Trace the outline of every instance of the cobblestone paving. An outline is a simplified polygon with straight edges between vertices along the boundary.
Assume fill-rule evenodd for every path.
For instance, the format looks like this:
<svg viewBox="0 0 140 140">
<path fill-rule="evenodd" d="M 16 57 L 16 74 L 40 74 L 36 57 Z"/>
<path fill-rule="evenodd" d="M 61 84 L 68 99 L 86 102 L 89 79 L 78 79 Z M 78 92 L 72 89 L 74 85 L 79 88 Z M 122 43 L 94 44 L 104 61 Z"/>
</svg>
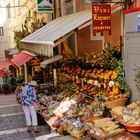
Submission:
<svg viewBox="0 0 140 140">
<path fill-rule="evenodd" d="M 45 124 L 40 126 L 41 130 L 41 132 L 40 133 L 36 133 L 32 132 L 32 133 L 27 132 L 27 128 L 26 128 L 24 116 L 21 106 L 17 104 L 16 97 L 13 95 L 0 95 L 0 140 L 37 140 L 36 138 L 39 136 L 45 135 L 50 133 L 50 128 Z"/>
<path fill-rule="evenodd" d="M 27 127 L 25 125 L 24 115 L 22 113 L 21 115 L 11 116 L 4 117 L 0 117 L 0 131 L 5 130 L 19 128 Z"/>
</svg>

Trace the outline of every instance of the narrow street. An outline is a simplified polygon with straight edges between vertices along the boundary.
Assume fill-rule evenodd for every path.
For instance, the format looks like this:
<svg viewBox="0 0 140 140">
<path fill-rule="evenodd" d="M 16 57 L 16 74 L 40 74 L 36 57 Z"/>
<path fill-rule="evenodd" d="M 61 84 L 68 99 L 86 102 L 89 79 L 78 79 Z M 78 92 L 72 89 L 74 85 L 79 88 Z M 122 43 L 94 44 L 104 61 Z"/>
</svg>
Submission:
<svg viewBox="0 0 140 140">
<path fill-rule="evenodd" d="M 0 95 L 0 140 L 43 140 L 43 136 L 49 134 L 50 132 L 50 128 L 45 125 L 40 125 L 41 132 L 37 133 L 31 132 L 27 132 L 27 128 L 25 124 L 24 115 L 21 107 L 20 104 L 17 103 L 15 95 Z M 44 140 L 46 140 L 45 138 Z"/>
</svg>

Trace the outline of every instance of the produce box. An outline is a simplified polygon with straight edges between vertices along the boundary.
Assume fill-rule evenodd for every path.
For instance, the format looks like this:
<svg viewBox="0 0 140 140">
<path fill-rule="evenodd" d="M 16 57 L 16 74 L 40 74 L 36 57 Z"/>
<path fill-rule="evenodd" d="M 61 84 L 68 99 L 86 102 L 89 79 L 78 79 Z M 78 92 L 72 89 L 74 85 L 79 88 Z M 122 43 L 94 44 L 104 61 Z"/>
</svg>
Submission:
<svg viewBox="0 0 140 140">
<path fill-rule="evenodd" d="M 104 139 L 117 135 L 121 134 L 125 132 L 125 129 L 121 128 L 117 122 L 111 120 L 113 119 L 110 118 L 105 118 L 97 120 L 96 119 L 93 123 L 93 125 L 91 124 L 86 124 L 89 126 L 89 130 L 90 136 L 98 140 Z"/>
</svg>

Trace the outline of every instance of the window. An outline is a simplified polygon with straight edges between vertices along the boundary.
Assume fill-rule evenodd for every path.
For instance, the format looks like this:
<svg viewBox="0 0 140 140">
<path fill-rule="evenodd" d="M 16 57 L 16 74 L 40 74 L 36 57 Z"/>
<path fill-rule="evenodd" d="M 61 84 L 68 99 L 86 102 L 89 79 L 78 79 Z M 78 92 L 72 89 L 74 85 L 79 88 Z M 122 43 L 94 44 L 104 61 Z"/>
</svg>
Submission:
<svg viewBox="0 0 140 140">
<path fill-rule="evenodd" d="M 4 36 L 4 32 L 3 27 L 0 27 L 0 36 Z"/>
</svg>

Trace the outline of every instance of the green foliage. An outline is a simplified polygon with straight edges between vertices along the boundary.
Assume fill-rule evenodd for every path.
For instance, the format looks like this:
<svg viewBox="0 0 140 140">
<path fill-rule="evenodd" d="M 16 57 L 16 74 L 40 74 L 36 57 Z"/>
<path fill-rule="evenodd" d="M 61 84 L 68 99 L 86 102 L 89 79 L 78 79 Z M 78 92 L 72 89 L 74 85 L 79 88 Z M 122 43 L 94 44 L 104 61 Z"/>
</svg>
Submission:
<svg viewBox="0 0 140 140">
<path fill-rule="evenodd" d="M 4 92 L 8 92 L 9 88 L 9 86 L 6 82 L 2 87 L 2 91 Z"/>
<path fill-rule="evenodd" d="M 16 81 L 15 77 L 11 76 L 13 77 L 9 77 L 8 79 L 8 83 L 9 87 L 13 88 L 14 90 L 16 87 Z"/>
<path fill-rule="evenodd" d="M 46 23 L 45 23 L 43 18 L 39 20 L 35 20 L 31 22 L 27 20 L 26 19 L 23 25 L 22 23 L 22 28 L 19 30 L 14 31 L 14 38 L 16 42 L 17 40 L 16 44 L 18 44 L 20 40 L 24 38 L 38 29 L 44 26 Z M 29 26 L 30 24 L 31 26 L 32 27 Z"/>
<path fill-rule="evenodd" d="M 25 76 L 21 75 L 16 79 L 16 83 L 18 84 L 22 84 L 24 81 L 24 77 Z"/>
<path fill-rule="evenodd" d="M 16 47 L 20 52 L 22 50 L 21 46 L 21 42 L 20 39 L 17 39 L 16 42 Z"/>
<path fill-rule="evenodd" d="M 122 92 L 126 92 L 130 90 L 128 84 L 126 82 L 125 76 L 125 72 L 123 68 L 123 60 L 122 59 L 117 62 L 117 66 L 116 69 L 119 75 L 117 79 L 117 80 L 120 84 L 120 89 Z"/>
<path fill-rule="evenodd" d="M 119 64 L 119 60 L 121 60 L 121 47 L 120 42 L 116 42 L 118 43 L 115 43 L 113 47 L 108 43 L 105 43 L 104 48 L 99 52 L 98 53 L 94 52 L 88 54 L 86 58 L 80 57 L 73 57 L 68 60 L 67 61 L 68 65 L 71 67 L 79 66 L 80 68 L 85 69 L 90 69 L 94 68 L 107 70 L 111 70 L 111 69 L 113 70 L 117 68 Z"/>
</svg>

